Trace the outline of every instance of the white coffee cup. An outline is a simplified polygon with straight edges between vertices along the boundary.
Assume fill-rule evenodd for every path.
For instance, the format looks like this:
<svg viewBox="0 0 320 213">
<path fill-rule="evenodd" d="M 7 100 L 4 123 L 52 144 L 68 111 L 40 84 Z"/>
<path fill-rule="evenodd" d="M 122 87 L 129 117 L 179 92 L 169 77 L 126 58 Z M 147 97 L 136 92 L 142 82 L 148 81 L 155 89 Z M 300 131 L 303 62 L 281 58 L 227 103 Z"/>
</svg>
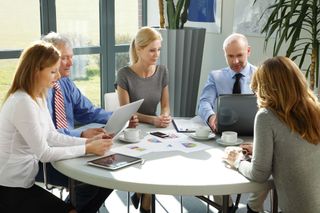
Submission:
<svg viewBox="0 0 320 213">
<path fill-rule="evenodd" d="M 200 127 L 196 129 L 195 134 L 197 137 L 205 138 L 209 137 L 209 135 L 211 131 L 209 127 Z"/>
<path fill-rule="evenodd" d="M 237 132 L 231 131 L 226 131 L 222 132 L 221 140 L 225 143 L 230 143 L 230 144 L 238 142 L 237 141 Z"/>
<path fill-rule="evenodd" d="M 140 130 L 135 128 L 128 128 L 124 130 L 124 139 L 131 141 L 136 141 L 140 139 Z"/>
</svg>

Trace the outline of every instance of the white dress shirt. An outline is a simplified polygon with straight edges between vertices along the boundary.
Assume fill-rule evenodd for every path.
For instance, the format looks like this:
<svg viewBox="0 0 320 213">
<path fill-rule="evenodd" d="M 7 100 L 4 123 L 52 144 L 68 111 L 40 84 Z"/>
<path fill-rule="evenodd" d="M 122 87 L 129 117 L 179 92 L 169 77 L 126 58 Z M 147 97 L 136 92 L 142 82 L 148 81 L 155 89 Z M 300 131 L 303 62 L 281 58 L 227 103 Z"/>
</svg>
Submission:
<svg viewBox="0 0 320 213">
<path fill-rule="evenodd" d="M 25 92 L 21 91 L 17 91 L 8 98 L 2 107 L 0 114 L 0 185 L 4 186 L 29 188 L 34 184 L 36 175 L 38 171 L 38 161 L 48 162 L 80 156 L 85 154 L 85 143 L 86 139 L 67 136 L 57 132 L 53 124 L 48 110 L 46 105 L 46 101 L 39 98 L 35 101 Z"/>
</svg>

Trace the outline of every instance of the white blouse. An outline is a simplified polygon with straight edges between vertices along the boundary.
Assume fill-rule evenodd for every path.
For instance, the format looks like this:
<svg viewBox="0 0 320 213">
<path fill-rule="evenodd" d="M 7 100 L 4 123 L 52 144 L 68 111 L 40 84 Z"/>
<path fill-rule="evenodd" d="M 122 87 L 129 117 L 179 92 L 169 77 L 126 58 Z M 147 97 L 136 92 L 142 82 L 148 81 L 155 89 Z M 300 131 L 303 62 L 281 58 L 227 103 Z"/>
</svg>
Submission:
<svg viewBox="0 0 320 213">
<path fill-rule="evenodd" d="M 38 161 L 47 162 L 56 161 L 62 159 L 77 157 L 85 154 L 85 143 L 86 139 L 67 136 L 57 132 L 52 121 L 46 105 L 46 101 L 39 98 L 36 102 L 26 93 L 22 91 L 17 91 L 9 97 L 2 107 L 0 114 L 0 185 L 4 186 L 29 188 L 34 184 L 36 176 L 38 172 Z"/>
</svg>

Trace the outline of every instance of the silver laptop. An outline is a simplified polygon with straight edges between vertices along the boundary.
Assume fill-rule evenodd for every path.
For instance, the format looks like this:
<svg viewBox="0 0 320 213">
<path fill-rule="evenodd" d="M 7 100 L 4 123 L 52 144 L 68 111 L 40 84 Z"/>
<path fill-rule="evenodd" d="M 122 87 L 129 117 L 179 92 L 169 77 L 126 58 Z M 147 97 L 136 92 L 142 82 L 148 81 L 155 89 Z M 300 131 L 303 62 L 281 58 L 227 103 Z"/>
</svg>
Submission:
<svg viewBox="0 0 320 213">
<path fill-rule="evenodd" d="M 252 136 L 253 134 L 254 121 L 256 113 L 258 109 L 257 104 L 257 99 L 255 95 L 249 94 L 229 94 L 227 95 L 219 95 L 217 102 L 217 113 L 216 111 L 217 119 L 217 131 L 220 135 L 224 131 L 236 131 L 239 135 L 248 136 Z"/>
<path fill-rule="evenodd" d="M 121 133 L 124 128 L 126 128 L 129 121 L 132 115 L 137 112 L 144 100 L 145 99 L 140 99 L 140 100 L 124 105 L 115 110 L 107 122 L 106 125 L 95 123 L 88 124 L 81 127 L 77 128 L 77 130 L 83 131 L 89 128 L 96 128 L 103 127 L 104 125 L 105 130 L 110 133 L 114 133 L 116 135 L 113 137 L 116 137 Z"/>
<path fill-rule="evenodd" d="M 113 137 L 117 137 L 120 134 L 123 129 L 127 127 L 126 123 L 127 124 L 133 114 L 137 112 L 144 100 L 145 99 L 140 99 L 140 100 L 124 105 L 115 110 L 105 126 L 106 127 L 104 127 L 107 132 L 113 133 L 116 135 Z"/>
</svg>

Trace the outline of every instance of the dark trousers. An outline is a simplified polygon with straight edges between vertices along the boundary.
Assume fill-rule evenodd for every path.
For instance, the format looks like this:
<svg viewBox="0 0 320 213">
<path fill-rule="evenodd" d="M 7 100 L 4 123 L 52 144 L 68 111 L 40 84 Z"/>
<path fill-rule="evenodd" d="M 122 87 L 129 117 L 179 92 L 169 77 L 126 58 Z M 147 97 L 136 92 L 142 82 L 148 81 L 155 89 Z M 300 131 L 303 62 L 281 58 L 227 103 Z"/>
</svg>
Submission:
<svg viewBox="0 0 320 213">
<path fill-rule="evenodd" d="M 91 185 L 79 182 L 75 183 L 75 197 L 76 201 L 75 206 L 78 213 L 96 213 L 107 198 L 113 190 L 111 189 L 104 188 Z M 68 187 L 68 177 L 55 170 L 51 164 L 47 162 L 46 166 L 47 176 L 47 181 L 49 184 L 61 186 Z M 39 163 L 39 171 L 36 177 L 36 181 L 43 182 L 43 170 L 42 163 Z"/>
<path fill-rule="evenodd" d="M 40 187 L 34 184 L 31 188 L 27 188 L 11 187 L 0 186 L 0 213 L 23 213 L 27 212 L 40 213 L 46 212 L 47 213 L 66 213 L 70 211 L 70 210 L 75 208 L 70 204 L 64 202 L 51 193 Z"/>
</svg>

